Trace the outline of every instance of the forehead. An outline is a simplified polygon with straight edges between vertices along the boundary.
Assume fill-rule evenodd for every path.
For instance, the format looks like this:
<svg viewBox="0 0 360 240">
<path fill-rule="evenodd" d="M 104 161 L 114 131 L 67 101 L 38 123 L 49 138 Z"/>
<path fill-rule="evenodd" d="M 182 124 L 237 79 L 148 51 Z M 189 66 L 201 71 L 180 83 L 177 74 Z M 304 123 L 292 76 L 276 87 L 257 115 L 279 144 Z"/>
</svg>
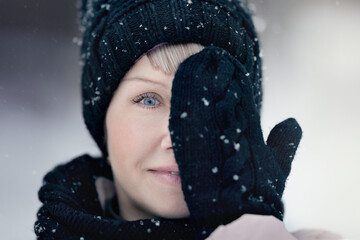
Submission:
<svg viewBox="0 0 360 240">
<path fill-rule="evenodd" d="M 171 86 L 173 78 L 174 78 L 174 74 L 166 74 L 160 70 L 155 68 L 151 63 L 149 59 L 146 55 L 144 55 L 139 59 L 138 59 L 125 75 L 122 81 L 125 82 L 138 82 L 142 84 L 155 84 L 160 86 L 167 87 Z"/>
</svg>

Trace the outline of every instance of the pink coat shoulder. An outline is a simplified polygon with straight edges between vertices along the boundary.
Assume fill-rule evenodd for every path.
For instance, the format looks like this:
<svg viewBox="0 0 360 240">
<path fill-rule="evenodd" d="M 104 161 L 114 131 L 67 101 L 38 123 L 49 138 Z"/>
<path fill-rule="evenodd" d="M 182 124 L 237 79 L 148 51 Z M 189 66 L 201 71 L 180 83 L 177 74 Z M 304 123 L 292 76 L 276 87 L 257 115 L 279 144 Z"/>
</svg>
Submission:
<svg viewBox="0 0 360 240">
<path fill-rule="evenodd" d="M 262 215 L 249 214 L 245 214 L 233 222 L 226 225 L 222 225 L 217 228 L 206 240 L 260 240 L 268 239 L 287 240 L 337 240 L 344 239 L 340 236 L 327 231 L 317 230 L 301 230 L 296 232 L 292 234 L 287 231 L 285 227 L 283 222 L 272 216 Z"/>
</svg>

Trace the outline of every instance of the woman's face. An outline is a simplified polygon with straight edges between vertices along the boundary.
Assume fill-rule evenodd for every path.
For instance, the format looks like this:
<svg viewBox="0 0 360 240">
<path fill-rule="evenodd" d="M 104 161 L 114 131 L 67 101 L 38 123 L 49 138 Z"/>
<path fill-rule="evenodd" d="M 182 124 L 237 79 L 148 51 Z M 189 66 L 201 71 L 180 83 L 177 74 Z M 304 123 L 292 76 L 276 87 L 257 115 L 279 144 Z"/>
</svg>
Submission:
<svg viewBox="0 0 360 240">
<path fill-rule="evenodd" d="M 190 215 L 182 193 L 178 167 L 174 157 L 170 135 L 168 127 L 169 122 L 171 91 L 174 74 L 167 75 L 160 71 L 153 68 L 147 56 L 143 55 L 127 73 L 122 80 L 112 99 L 106 115 L 107 143 L 110 163 L 112 168 L 122 218 L 129 220 L 134 220 L 157 217 L 174 218 L 182 218 Z"/>
</svg>

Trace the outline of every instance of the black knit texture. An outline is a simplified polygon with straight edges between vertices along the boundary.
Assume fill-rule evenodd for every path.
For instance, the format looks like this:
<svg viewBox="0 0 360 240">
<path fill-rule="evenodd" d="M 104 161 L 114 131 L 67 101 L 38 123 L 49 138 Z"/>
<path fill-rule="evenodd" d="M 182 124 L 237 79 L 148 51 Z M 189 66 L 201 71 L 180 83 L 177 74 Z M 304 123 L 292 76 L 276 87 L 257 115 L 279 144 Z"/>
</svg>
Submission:
<svg viewBox="0 0 360 240">
<path fill-rule="evenodd" d="M 83 65 L 82 74 L 82 86 L 83 114 L 87 128 L 104 155 L 108 155 L 104 139 L 104 124 L 106 112 L 114 92 L 125 74 L 140 56 L 158 44 L 165 42 L 172 44 L 181 43 L 199 43 L 205 46 L 213 45 L 226 49 L 239 61 L 248 67 L 250 83 L 253 87 L 252 95 L 260 112 L 262 95 L 261 82 L 261 64 L 259 44 L 249 11 L 243 1 L 213 0 L 153 0 L 149 1 L 141 0 L 82 0 L 79 9 L 83 38 L 81 50 L 81 57 Z"/>
<path fill-rule="evenodd" d="M 194 239 L 193 232 L 186 219 L 171 220 L 167 219 L 148 219 L 133 221 L 117 220 L 103 216 L 103 210 L 99 202 L 94 181 L 100 176 L 112 179 L 112 175 L 110 167 L 103 158 L 93 158 L 88 155 L 83 155 L 66 164 L 60 165 L 50 172 L 44 177 L 44 182 L 39 192 L 39 198 L 43 205 L 38 211 L 34 229 L 38 239 L 67 239 L 85 240 L 126 239 L 132 240 L 141 239 L 151 239 L 155 240 L 164 239 Z"/>
<path fill-rule="evenodd" d="M 269 135 L 266 146 L 263 137 L 260 122 L 260 117 L 252 93 L 251 75 L 248 71 L 249 67 L 241 63 L 226 51 L 218 47 L 210 46 L 187 59 L 180 65 L 173 81 L 170 120 L 169 128 L 175 157 L 179 167 L 185 199 L 191 214 L 191 222 L 198 239 L 205 239 L 218 225 L 229 223 L 245 213 L 272 215 L 282 220 L 284 209 L 281 199 L 294 156 L 302 135 L 302 131 L 295 119 L 290 118 L 275 126 Z"/>
</svg>

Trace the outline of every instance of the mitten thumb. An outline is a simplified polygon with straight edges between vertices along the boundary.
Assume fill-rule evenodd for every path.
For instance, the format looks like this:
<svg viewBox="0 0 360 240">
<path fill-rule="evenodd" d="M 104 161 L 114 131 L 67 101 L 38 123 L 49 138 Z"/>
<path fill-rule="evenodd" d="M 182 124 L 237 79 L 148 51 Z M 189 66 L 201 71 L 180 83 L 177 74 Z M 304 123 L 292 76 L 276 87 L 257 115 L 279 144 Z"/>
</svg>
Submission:
<svg viewBox="0 0 360 240">
<path fill-rule="evenodd" d="M 294 118 L 288 118 L 275 126 L 271 131 L 269 135 L 267 140 L 267 144 L 272 150 L 278 163 L 281 168 L 286 178 L 289 175 L 291 167 L 292 162 L 296 151 L 301 139 L 302 135 L 302 130 L 300 126 Z"/>
</svg>

